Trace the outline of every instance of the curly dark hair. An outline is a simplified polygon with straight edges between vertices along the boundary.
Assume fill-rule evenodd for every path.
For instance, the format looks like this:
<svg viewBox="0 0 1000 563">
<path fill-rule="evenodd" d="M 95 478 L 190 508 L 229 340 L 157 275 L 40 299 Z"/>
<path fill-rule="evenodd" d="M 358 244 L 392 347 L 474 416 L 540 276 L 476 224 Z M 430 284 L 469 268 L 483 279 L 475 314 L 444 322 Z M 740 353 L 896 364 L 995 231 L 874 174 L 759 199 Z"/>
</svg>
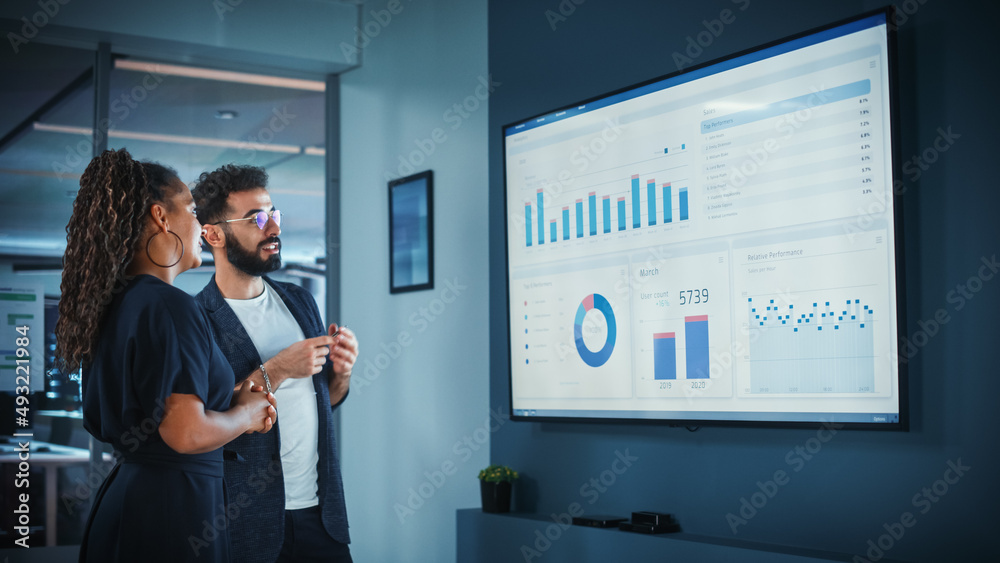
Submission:
<svg viewBox="0 0 1000 563">
<path fill-rule="evenodd" d="M 160 164 L 149 162 L 136 162 L 125 148 L 118 150 L 107 150 L 90 162 L 80 180 L 80 189 L 75 200 L 72 215 L 67 226 L 67 247 L 64 255 L 58 320 L 56 328 L 58 367 L 65 372 L 74 371 L 90 361 L 104 314 L 114 294 L 121 290 L 127 280 L 125 274 L 143 237 L 149 210 L 153 203 L 169 204 L 169 197 L 177 192 L 171 187 L 179 182 L 176 171 Z"/>
<path fill-rule="evenodd" d="M 205 172 L 201 174 L 192 193 L 197 209 L 197 214 L 199 222 L 204 225 L 214 224 L 224 219 L 229 211 L 227 200 L 230 193 L 237 193 L 267 187 L 268 176 L 264 168 L 247 165 L 227 164 L 211 172 Z"/>
</svg>

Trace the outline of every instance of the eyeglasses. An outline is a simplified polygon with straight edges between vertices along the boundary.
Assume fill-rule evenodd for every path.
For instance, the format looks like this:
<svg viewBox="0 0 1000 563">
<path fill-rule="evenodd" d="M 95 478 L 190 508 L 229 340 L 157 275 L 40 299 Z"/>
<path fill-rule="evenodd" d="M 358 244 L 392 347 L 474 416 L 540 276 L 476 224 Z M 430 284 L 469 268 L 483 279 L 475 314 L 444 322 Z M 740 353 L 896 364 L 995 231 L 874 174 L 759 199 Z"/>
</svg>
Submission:
<svg viewBox="0 0 1000 563">
<path fill-rule="evenodd" d="M 281 212 L 275 208 L 269 215 L 267 212 L 261 211 L 252 216 L 244 218 L 221 221 L 213 224 L 213 225 L 217 225 L 221 223 L 227 223 L 244 221 L 255 220 L 258 228 L 262 230 L 265 228 L 269 218 L 273 220 L 276 226 L 280 227 L 281 221 Z"/>
</svg>

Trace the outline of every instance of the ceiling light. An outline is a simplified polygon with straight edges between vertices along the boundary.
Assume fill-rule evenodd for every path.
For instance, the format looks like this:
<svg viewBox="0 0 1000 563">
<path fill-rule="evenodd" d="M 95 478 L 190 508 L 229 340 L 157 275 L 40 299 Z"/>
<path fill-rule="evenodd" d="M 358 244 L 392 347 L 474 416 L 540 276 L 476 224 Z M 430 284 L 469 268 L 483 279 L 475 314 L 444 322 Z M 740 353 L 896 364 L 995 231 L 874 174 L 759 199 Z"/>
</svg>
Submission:
<svg viewBox="0 0 1000 563">
<path fill-rule="evenodd" d="M 160 75 L 177 76 L 220 81 L 287 88 L 301 90 L 321 92 L 325 92 L 325 82 L 318 80 L 297 79 L 257 74 L 201 68 L 178 65 L 147 62 L 128 59 L 115 59 L 114 69 L 153 73 Z"/>
<path fill-rule="evenodd" d="M 305 148 L 295 145 L 265 143 L 187 136 L 127 131 L 116 129 L 108 130 L 108 138 L 115 138 L 198 146 L 204 146 L 227 149 L 253 150 L 278 153 L 318 155 L 313 147 Z M 93 134 L 92 129 L 83 127 L 49 124 L 34 121 L 33 129 L 37 131 L 83 135 L 89 137 Z"/>
</svg>

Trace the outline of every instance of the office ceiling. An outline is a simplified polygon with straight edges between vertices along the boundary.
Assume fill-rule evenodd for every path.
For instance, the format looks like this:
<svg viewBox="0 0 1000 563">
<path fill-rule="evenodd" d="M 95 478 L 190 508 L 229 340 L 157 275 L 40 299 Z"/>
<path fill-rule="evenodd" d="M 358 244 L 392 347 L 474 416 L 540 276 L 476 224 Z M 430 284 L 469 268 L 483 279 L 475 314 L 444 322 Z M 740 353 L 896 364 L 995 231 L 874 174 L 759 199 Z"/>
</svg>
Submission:
<svg viewBox="0 0 1000 563">
<path fill-rule="evenodd" d="M 230 162 L 263 166 L 269 171 L 272 200 L 284 213 L 284 254 L 287 261 L 312 265 L 326 254 L 325 233 L 324 93 L 320 91 L 172 75 L 161 73 L 117 68 L 112 71 L 109 148 L 126 147 L 136 158 L 154 160 L 175 168 L 182 180 L 192 185 L 200 173 Z M 92 156 L 90 141 L 94 105 L 93 86 L 88 74 L 95 56 L 91 51 L 33 43 L 16 55 L 0 49 L 0 162 L 0 199 L 4 206 L 0 230 L 1 255 L 60 257 L 65 247 L 65 226 L 69 219 L 80 176 Z M 233 119 L 218 119 L 219 112 L 234 112 Z"/>
</svg>

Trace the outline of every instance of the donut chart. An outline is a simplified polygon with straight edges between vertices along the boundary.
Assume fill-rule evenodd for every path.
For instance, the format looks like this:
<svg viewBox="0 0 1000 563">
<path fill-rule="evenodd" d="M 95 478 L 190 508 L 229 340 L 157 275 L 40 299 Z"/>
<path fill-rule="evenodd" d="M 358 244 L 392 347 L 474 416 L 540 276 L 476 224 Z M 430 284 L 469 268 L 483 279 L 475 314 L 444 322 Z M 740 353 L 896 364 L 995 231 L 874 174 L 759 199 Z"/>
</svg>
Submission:
<svg viewBox="0 0 1000 563">
<path fill-rule="evenodd" d="M 592 367 L 599 367 L 606 363 L 612 354 L 616 340 L 616 323 L 614 313 L 610 304 L 606 298 L 600 294 L 595 293 L 587 296 L 580 304 L 577 311 L 574 324 L 574 338 L 579 355 L 586 364 Z M 583 337 L 583 325 L 586 314 L 593 309 L 597 309 L 604 315 L 607 325 L 607 336 L 603 347 L 598 351 L 592 351 L 586 347 Z"/>
</svg>

